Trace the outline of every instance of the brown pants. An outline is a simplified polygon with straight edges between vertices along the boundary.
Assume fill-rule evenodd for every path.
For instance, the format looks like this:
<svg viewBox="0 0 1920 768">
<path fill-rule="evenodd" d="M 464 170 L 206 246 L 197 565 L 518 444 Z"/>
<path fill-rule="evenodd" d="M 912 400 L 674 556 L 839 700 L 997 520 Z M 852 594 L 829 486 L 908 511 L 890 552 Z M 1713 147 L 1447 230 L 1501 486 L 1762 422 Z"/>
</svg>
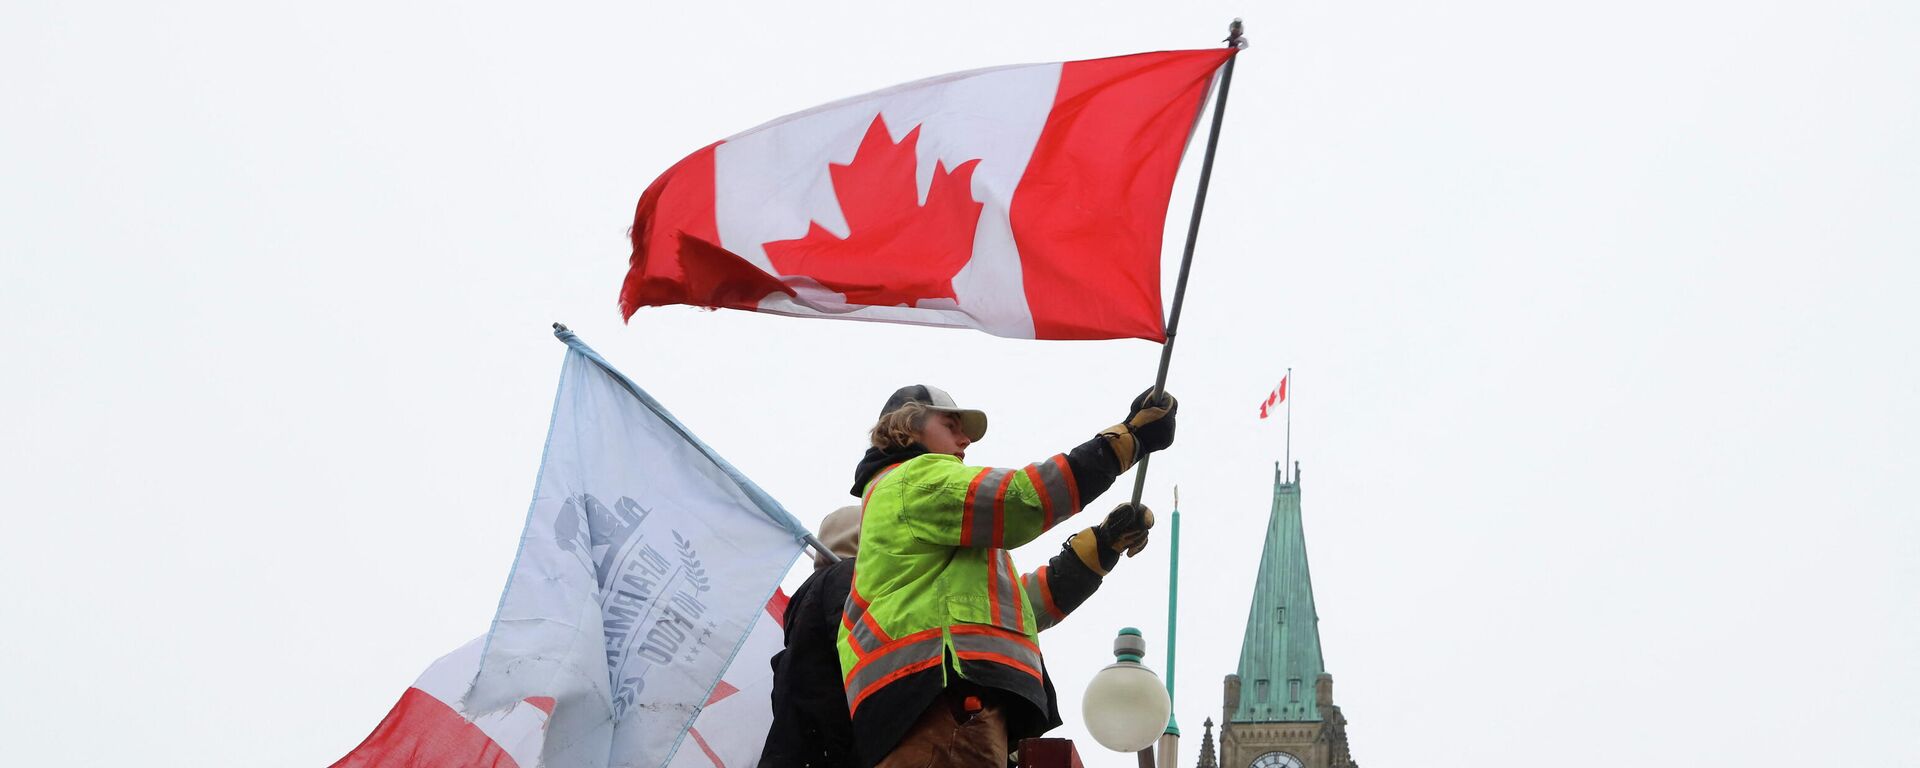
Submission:
<svg viewBox="0 0 1920 768">
<path fill-rule="evenodd" d="M 957 692 L 950 690 L 933 702 L 890 753 L 875 768 L 1006 768 L 1008 761 L 1007 726 L 1004 713 L 999 706 L 974 699 L 971 705 Z"/>
</svg>

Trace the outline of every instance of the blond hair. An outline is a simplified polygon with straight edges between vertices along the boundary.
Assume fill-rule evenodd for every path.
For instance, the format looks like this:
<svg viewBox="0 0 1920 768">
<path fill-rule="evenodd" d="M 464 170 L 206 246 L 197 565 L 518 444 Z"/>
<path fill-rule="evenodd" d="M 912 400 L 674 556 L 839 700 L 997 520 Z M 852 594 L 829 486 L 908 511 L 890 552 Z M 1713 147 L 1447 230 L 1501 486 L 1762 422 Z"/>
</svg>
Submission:
<svg viewBox="0 0 1920 768">
<path fill-rule="evenodd" d="M 909 401 L 900 407 L 881 416 L 870 432 L 870 441 L 873 447 L 885 450 L 903 448 L 919 441 L 919 434 L 926 425 L 929 414 L 933 413 L 923 402 Z"/>
</svg>

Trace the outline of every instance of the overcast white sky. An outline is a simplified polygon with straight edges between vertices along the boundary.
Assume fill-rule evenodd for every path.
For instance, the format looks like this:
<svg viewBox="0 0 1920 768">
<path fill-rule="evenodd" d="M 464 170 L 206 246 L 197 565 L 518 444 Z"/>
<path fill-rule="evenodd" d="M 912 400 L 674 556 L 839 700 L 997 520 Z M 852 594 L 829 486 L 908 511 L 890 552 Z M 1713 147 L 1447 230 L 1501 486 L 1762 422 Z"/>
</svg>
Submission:
<svg viewBox="0 0 1920 768">
<path fill-rule="evenodd" d="M 1368 766 L 1911 765 L 1920 718 L 1920 527 L 1911 480 L 1920 464 L 1920 265 L 1920 5 L 1905 2 L 1337 3 L 870 4 L 829 11 L 810 4 L 124 3 L 11 0 L 0 13 L 0 403 L 0 487 L 12 510 L 0 547 L 0 730 L 10 765 L 327 765 L 362 739 L 426 663 L 486 629 L 524 521 L 563 351 L 547 324 L 565 321 L 806 522 L 842 504 L 865 427 L 894 386 L 931 382 L 992 413 L 994 430 L 969 461 L 1014 466 L 1069 447 L 1114 421 L 1151 378 L 1158 347 L 1145 342 L 1031 342 L 960 332 L 665 307 L 620 323 L 615 304 L 634 201 L 650 179 L 691 150 L 778 115 L 910 79 L 983 66 L 1214 45 L 1236 14 L 1248 23 L 1170 386 L 1183 402 L 1179 444 L 1154 462 L 1147 500 L 1164 511 L 1180 484 L 1186 547 L 1177 717 L 1196 737 L 1237 657 L 1282 431 L 1254 410 L 1288 365 L 1297 371 L 1294 433 L 1324 646 L 1358 759 Z M 1133 764 L 1092 744 L 1079 725 L 1078 697 L 1119 625 L 1142 626 L 1163 665 L 1167 552 L 1162 538 L 1044 643 L 1073 735 L 1095 768 Z M 1166 252 L 1170 293 L 1197 151 L 1175 196 Z M 1056 548 L 1064 529 L 1016 553 L 1031 568 Z"/>
</svg>

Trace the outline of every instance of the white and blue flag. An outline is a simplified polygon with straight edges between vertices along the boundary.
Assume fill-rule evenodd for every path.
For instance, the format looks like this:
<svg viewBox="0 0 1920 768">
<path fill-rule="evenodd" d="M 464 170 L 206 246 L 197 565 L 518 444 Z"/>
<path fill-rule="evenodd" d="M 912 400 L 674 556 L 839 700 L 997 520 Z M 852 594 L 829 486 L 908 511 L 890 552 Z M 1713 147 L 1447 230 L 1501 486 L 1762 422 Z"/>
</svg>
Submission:
<svg viewBox="0 0 1920 768">
<path fill-rule="evenodd" d="M 808 531 L 775 501 L 707 447 L 655 401 L 564 328 L 556 333 L 568 346 L 541 468 L 520 547 L 463 710 L 471 717 L 513 706 L 528 698 L 550 697 L 554 702 L 540 761 L 546 768 L 657 768 L 666 765 L 801 549 Z"/>
</svg>

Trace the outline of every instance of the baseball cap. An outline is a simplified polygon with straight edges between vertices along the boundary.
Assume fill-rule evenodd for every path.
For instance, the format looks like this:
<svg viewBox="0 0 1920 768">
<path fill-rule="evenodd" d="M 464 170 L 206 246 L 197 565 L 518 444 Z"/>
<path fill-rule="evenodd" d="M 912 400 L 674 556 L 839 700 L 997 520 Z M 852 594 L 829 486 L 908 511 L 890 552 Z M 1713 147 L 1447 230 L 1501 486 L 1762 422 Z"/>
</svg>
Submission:
<svg viewBox="0 0 1920 768">
<path fill-rule="evenodd" d="M 888 399 L 880 414 L 884 416 L 910 402 L 921 403 L 933 411 L 956 414 L 960 419 L 963 432 L 973 441 L 980 441 L 986 432 L 988 424 L 986 415 L 980 410 L 960 408 L 949 394 L 938 388 L 927 385 L 909 385 L 896 390 Z"/>
</svg>

